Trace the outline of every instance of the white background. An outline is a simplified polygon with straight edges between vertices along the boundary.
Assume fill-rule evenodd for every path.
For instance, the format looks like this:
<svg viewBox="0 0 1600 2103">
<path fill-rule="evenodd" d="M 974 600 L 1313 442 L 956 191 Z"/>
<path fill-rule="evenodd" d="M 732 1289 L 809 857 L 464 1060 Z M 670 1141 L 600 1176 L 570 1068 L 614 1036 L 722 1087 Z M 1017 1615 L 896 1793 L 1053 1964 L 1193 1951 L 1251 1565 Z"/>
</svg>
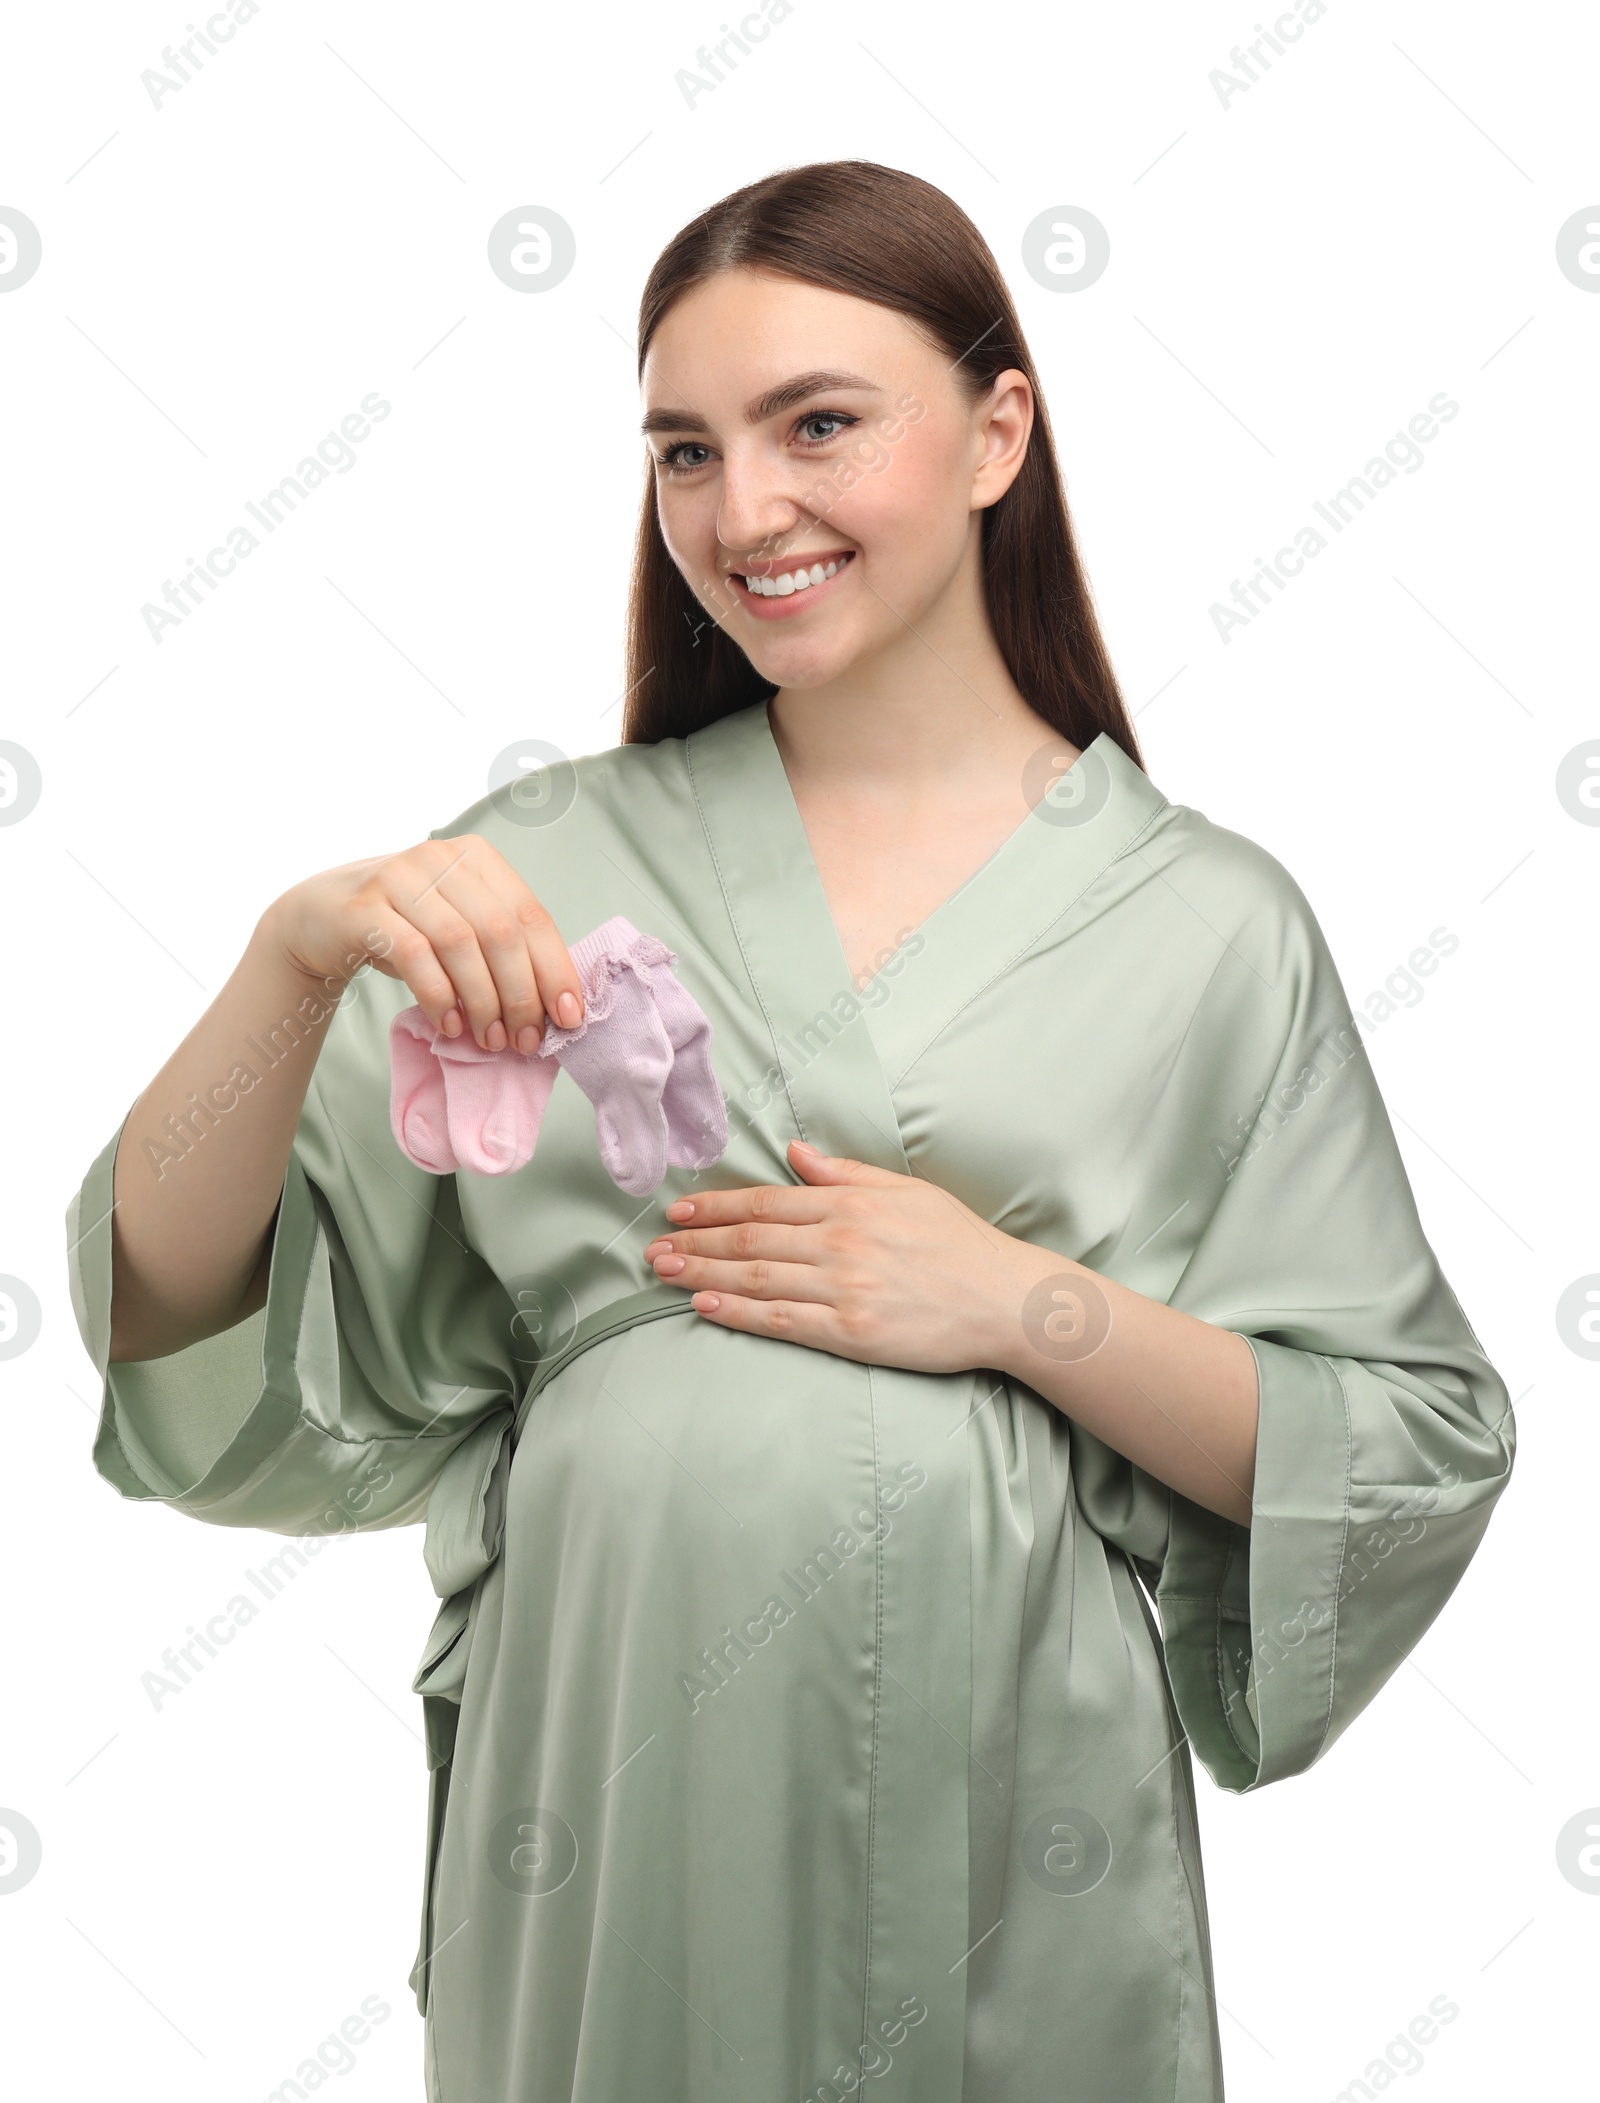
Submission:
<svg viewBox="0 0 1600 2103">
<path fill-rule="evenodd" d="M 69 1309 L 62 1215 L 92 1156 L 225 978 L 265 904 L 306 872 L 418 839 L 484 793 L 493 757 L 529 737 L 578 753 L 613 743 L 640 450 L 631 342 L 638 290 L 661 244 L 703 204 L 780 164 L 860 155 L 925 175 L 972 213 L 1006 269 L 1037 356 L 1110 646 L 1158 786 L 1271 849 L 1307 891 L 1357 1005 L 1441 925 L 1460 946 L 1369 1040 L 1429 1236 L 1519 1407 L 1518 1473 L 1455 1599 L 1374 1705 L 1311 1774 L 1240 1799 L 1199 1781 L 1229 2092 L 1236 2102 L 1331 2099 L 1439 1994 L 1460 2008 L 1400 2087 L 1451 2100 L 1585 2091 L 1600 1904 L 1557 1872 L 1556 1833 L 1599 1797 L 1591 1565 L 1597 1369 L 1557 1335 L 1558 1296 L 1599 1264 L 1587 1100 L 1597 828 L 1573 820 L 1554 794 L 1562 756 L 1599 735 L 1593 640 L 1596 343 L 1600 303 L 1556 269 L 1556 229 L 1596 199 L 1593 11 L 1339 0 L 1226 109 L 1208 78 L 1257 19 L 1251 2 L 955 11 L 801 0 L 739 70 L 690 108 L 674 79 L 724 19 L 719 1 L 552 11 L 270 1 L 158 110 L 139 78 L 185 30 L 185 7 L 102 3 L 15 14 L 0 75 L 0 197 L 40 227 L 43 266 L 0 305 L 4 369 L 4 724 L 43 770 L 39 807 L 0 837 L 11 937 L 7 1165 L 0 1266 L 39 1295 L 42 1336 L 0 1369 L 7 1714 L 0 1796 L 43 1834 L 42 1870 L 0 1903 L 8 2068 L 21 2094 L 250 2101 L 268 2094 L 372 1993 L 393 2009 L 336 2088 L 367 2099 L 420 2095 L 420 2027 L 407 1985 L 420 1907 L 426 1773 L 410 1680 L 434 1607 L 415 1529 L 335 1544 L 158 1713 L 140 1681 L 283 1543 L 121 1501 L 89 1464 L 97 1390 Z M 153 643 L 140 612 L 374 389 L 393 414 L 188 620 Z M 1222 642 L 1208 612 L 1442 389 L 1461 412 L 1266 612 Z M 577 267 L 539 297 L 510 291 L 486 267 L 488 227 L 536 203 L 574 227 Z M 1068 297 L 1023 271 L 1021 230 L 1054 205 L 1086 207 L 1110 230 L 1110 269 Z"/>
</svg>

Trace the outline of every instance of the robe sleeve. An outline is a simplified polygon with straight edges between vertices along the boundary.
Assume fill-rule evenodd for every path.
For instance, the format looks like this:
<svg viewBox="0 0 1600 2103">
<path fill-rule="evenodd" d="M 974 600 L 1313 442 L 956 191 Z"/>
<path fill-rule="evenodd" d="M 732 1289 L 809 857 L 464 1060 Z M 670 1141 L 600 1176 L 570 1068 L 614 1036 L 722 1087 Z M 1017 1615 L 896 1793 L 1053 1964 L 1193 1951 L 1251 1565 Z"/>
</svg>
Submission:
<svg viewBox="0 0 1600 2103">
<path fill-rule="evenodd" d="M 1390 1120 L 1333 961 L 1310 907 L 1276 862 L 1276 904 L 1236 936 L 1183 1043 L 1167 1102 L 1180 1106 L 1170 1135 L 1209 1211 L 1169 1303 L 1246 1336 L 1257 1364 L 1260 1404 L 1249 1528 L 1199 1506 L 1088 1439 L 1077 1494 L 1092 1525 L 1128 1553 L 1156 1600 L 1170 1685 L 1182 1726 L 1214 1782 L 1237 1794 L 1307 1769 L 1335 1742 L 1422 1637 L 1463 1575 L 1513 1467 L 1514 1426 L 1508 1393 L 1459 1306 L 1424 1235 Z"/>
<path fill-rule="evenodd" d="M 67 1213 L 70 1285 L 79 1332 L 104 1384 L 94 1466 L 125 1498 L 161 1501 L 205 1521 L 295 1535 L 328 1534 L 418 1522 L 447 1459 L 495 1412 L 511 1410 L 521 1386 L 509 1296 L 464 1230 L 454 1175 L 434 1176 L 410 1163 L 389 1127 L 388 1020 L 411 996 L 405 986 L 368 972 L 346 992 L 322 1042 L 295 1135 L 272 1233 L 267 1304 L 239 1324 L 165 1357 L 109 1363 L 113 1171 L 121 1124 L 91 1166 Z M 245 1069 L 262 1070 L 269 1052 L 292 1056 L 277 1033 L 244 1054 Z M 217 1118 L 249 1116 L 249 1092 Z M 184 1161 L 173 1157 L 163 1171 L 181 1177 Z"/>
</svg>

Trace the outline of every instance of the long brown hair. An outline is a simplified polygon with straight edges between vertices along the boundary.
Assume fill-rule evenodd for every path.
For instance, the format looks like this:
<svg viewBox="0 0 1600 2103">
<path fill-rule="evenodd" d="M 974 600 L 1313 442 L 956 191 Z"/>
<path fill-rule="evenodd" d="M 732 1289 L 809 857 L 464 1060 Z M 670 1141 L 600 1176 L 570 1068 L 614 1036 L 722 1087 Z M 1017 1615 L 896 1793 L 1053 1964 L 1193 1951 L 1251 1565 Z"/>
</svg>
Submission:
<svg viewBox="0 0 1600 2103">
<path fill-rule="evenodd" d="M 944 192 L 911 174 L 867 161 L 832 161 L 783 170 L 729 194 L 683 228 L 661 252 L 643 291 L 637 332 L 640 375 L 655 329 L 678 298 L 716 273 L 738 267 L 764 269 L 868 300 L 906 316 L 946 352 L 975 400 L 1005 368 L 1021 369 L 1034 387 L 1035 419 L 1024 462 L 1008 491 L 982 514 L 982 560 L 988 615 L 1011 678 L 1036 712 L 1081 749 L 1103 730 L 1140 766 L 1137 739 L 1110 663 L 1074 538 L 1042 391 L 1013 304 L 994 255 L 973 222 Z M 647 743 L 683 735 L 777 692 L 721 627 L 711 621 L 668 553 L 660 529 L 648 462 L 630 596 L 623 741 Z"/>
</svg>

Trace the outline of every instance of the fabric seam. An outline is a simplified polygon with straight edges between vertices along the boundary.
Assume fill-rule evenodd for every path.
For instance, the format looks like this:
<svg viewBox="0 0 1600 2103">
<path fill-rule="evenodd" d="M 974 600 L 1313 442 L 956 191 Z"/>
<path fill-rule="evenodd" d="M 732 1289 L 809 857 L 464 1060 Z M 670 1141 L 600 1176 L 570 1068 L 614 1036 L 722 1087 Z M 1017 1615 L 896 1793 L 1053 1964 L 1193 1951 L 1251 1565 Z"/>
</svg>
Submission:
<svg viewBox="0 0 1600 2103">
<path fill-rule="evenodd" d="M 1214 1672 L 1229 1734 L 1243 1758 L 1259 1774 L 1262 1754 L 1259 1726 L 1257 1732 L 1257 1751 L 1253 1754 L 1240 1736 L 1235 1722 L 1233 1706 L 1227 1699 L 1224 1685 L 1222 1632 L 1225 1618 L 1222 1606 L 1222 1599 L 1230 1575 L 1237 1559 L 1237 1545 L 1230 1541 L 1228 1555 L 1217 1590 L 1213 1597 L 1215 1609 L 1214 1634 Z M 1244 1618 L 1247 1625 L 1249 1618 L 1247 1614 Z"/>
<path fill-rule="evenodd" d="M 1344 1414 L 1346 1445 L 1344 1480 L 1344 1506 L 1339 1550 L 1335 1570 L 1333 1608 L 1333 1625 L 1331 1633 L 1327 1709 L 1322 1732 L 1312 1757 L 1313 1764 L 1326 1747 L 1334 1713 L 1338 1651 L 1339 1583 L 1345 1563 L 1350 1524 L 1350 1495 L 1353 1466 L 1353 1434 L 1349 1396 L 1339 1367 L 1328 1354 L 1318 1353 L 1333 1374 L 1338 1386 Z"/>
<path fill-rule="evenodd" d="M 874 1922 L 876 1811 L 882 1676 L 883 1574 L 882 1492 L 874 1368 L 867 1365 L 876 1525 L 875 1534 L 875 1613 L 872 1730 L 868 1800 L 867 1843 L 866 1936 L 862 2015 L 862 2050 L 867 2046 L 870 2020 Z"/>
</svg>

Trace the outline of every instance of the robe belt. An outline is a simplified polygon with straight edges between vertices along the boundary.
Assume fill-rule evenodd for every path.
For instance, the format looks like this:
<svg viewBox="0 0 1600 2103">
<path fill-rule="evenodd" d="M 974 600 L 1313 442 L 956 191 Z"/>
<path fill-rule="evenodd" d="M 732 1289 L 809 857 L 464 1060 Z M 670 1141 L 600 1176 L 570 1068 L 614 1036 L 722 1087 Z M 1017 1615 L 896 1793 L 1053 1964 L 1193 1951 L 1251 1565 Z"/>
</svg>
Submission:
<svg viewBox="0 0 1600 2103">
<path fill-rule="evenodd" d="M 411 1687 L 424 1698 L 429 1768 L 448 1760 L 453 1749 L 456 1718 L 442 1705 L 460 1706 L 479 1584 L 501 1552 L 512 1455 L 534 1401 L 546 1385 L 586 1350 L 646 1322 L 693 1312 L 689 1295 L 681 1289 L 658 1284 L 612 1302 L 583 1319 L 565 1342 L 538 1362 L 514 1412 L 508 1407 L 493 1412 L 453 1450 L 432 1490 L 427 1512 L 424 1555 L 440 1606 Z"/>
</svg>

